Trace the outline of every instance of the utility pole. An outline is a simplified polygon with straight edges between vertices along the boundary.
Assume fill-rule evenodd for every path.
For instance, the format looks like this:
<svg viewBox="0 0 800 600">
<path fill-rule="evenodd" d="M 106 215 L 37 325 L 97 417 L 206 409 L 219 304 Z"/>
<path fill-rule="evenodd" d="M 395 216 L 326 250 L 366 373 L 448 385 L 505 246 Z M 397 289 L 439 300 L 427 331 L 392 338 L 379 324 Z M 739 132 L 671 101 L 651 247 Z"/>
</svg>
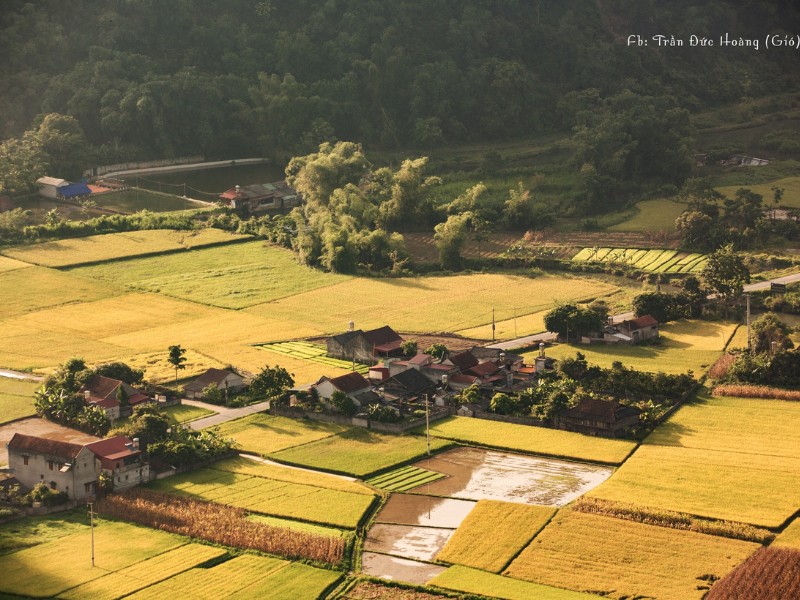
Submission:
<svg viewBox="0 0 800 600">
<path fill-rule="evenodd" d="M 492 340 L 494 343 L 495 339 L 495 328 L 496 330 L 495 321 L 495 308 L 493 305 L 492 310 Z"/>
<path fill-rule="evenodd" d="M 746 300 L 746 313 L 747 335 L 747 343 L 748 353 L 751 353 L 751 347 L 750 324 L 750 293 L 745 294 Z"/>
<path fill-rule="evenodd" d="M 94 520 L 93 518 L 95 514 L 93 510 L 93 503 L 88 503 L 90 520 L 91 540 L 91 564 L 93 568 L 95 565 L 95 556 L 94 533 Z"/>
<path fill-rule="evenodd" d="M 426 423 L 426 435 L 427 451 L 427 455 L 429 458 L 431 454 L 430 445 L 430 438 L 429 415 L 429 394 L 425 393 L 425 398 Z"/>
</svg>

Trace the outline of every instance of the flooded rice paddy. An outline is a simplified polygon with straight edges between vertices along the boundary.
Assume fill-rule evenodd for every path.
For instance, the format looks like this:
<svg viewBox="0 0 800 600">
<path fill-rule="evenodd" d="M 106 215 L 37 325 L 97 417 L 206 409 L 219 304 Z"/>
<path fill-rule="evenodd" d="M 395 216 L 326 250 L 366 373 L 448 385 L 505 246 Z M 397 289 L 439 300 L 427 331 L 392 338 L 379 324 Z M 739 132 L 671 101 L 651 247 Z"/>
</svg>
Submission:
<svg viewBox="0 0 800 600">
<path fill-rule="evenodd" d="M 428 563 L 432 562 L 479 499 L 496 500 L 526 504 L 564 506 L 603 482 L 612 474 L 613 469 L 604 466 L 465 447 L 460 447 L 418 462 L 415 466 L 444 474 L 444 478 L 425 484 L 406 493 L 392 495 L 378 514 L 365 542 L 362 564 L 363 571 L 371 576 L 423 585 L 444 569 Z"/>
</svg>

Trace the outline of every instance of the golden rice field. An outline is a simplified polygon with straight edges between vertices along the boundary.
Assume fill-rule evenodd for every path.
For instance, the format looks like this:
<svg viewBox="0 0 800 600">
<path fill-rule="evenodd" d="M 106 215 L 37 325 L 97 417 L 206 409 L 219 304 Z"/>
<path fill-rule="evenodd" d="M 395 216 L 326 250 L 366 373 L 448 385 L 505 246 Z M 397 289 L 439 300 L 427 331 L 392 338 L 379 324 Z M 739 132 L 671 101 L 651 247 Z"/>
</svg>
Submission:
<svg viewBox="0 0 800 600">
<path fill-rule="evenodd" d="M 59 598 L 71 600 L 83 600 L 88 598 L 100 600 L 104 599 L 113 600 L 134 592 L 179 574 L 209 560 L 221 557 L 227 553 L 224 549 L 195 543 L 191 543 L 171 550 L 85 583 L 60 594 Z"/>
<path fill-rule="evenodd" d="M 84 263 L 110 260 L 157 253 L 197 248 L 213 244 L 222 244 L 247 239 L 248 236 L 231 233 L 219 229 L 207 228 L 193 231 L 148 230 L 90 236 L 81 238 L 67 239 L 8 249 L 2 252 L 5 256 L 32 264 L 49 267 L 65 267 Z"/>
<path fill-rule="evenodd" d="M 233 438 L 237 443 L 240 450 L 262 456 L 292 447 L 325 438 L 346 431 L 349 427 L 332 423 L 310 420 L 300 420 L 259 413 L 225 423 L 219 427 L 220 435 Z"/>
<path fill-rule="evenodd" d="M 777 537 L 771 545 L 774 547 L 785 547 L 797 549 L 800 549 L 800 518 L 795 518 Z"/>
<path fill-rule="evenodd" d="M 687 513 L 705 517 L 743 522 L 766 527 L 779 527 L 796 512 L 800 504 L 800 411 L 800 403 L 772 400 L 705 397 L 684 406 L 664 424 L 655 430 L 615 474 L 588 495 L 598 498 Z"/>
<path fill-rule="evenodd" d="M 586 278 L 563 276 L 543 276 L 532 278 L 515 275 L 491 274 L 465 275 L 387 279 L 359 278 L 246 309 L 251 314 L 297 320 L 299 315 L 304 315 L 304 322 L 325 332 L 339 332 L 345 330 L 349 321 L 354 320 L 357 327 L 364 329 L 389 324 L 396 330 L 417 332 L 456 331 L 491 323 L 493 306 L 496 313 L 509 318 L 515 308 L 519 315 L 535 313 L 551 308 L 556 302 L 591 299 L 615 292 L 613 285 Z M 357 310 L 353 304 L 357 298 Z"/>
<path fill-rule="evenodd" d="M 636 446 L 635 442 L 602 438 L 553 429 L 463 417 L 451 417 L 432 424 L 430 430 L 432 435 L 440 438 L 480 445 L 563 458 L 611 464 L 621 464 Z"/>
<path fill-rule="evenodd" d="M 27 263 L 0 255 L 0 273 L 28 267 L 32 266 L 28 263 Z"/>
<path fill-rule="evenodd" d="M 182 495 L 245 509 L 254 512 L 354 530 L 373 501 L 374 496 L 307 484 L 290 482 L 262 475 L 254 475 L 211 468 L 206 468 L 170 477 L 150 484 L 151 488 L 161 492 Z"/>
<path fill-rule="evenodd" d="M 296 600 L 300 598 L 320 598 L 344 577 L 341 572 L 331 571 L 297 563 L 290 563 L 272 558 L 244 555 L 207 569 L 194 569 L 129 597 L 133 600 L 160 600 L 172 597 L 189 597 L 199 600 L 217 600 L 222 597 L 231 600 L 250 600 L 254 598 L 268 598 L 272 600 Z"/>
<path fill-rule="evenodd" d="M 57 595 L 68 590 L 184 545 L 188 540 L 175 535 L 119 522 L 98 520 L 94 532 L 95 556 L 95 568 L 91 563 L 91 532 L 87 526 L 62 537 L 4 555 L 0 559 L 3 575 L 0 579 L 0 592 L 25 596 L 49 597 Z M 69 557 L 69 568 L 65 568 L 65 557 Z"/>
<path fill-rule="evenodd" d="M 542 584 L 598 593 L 613 598 L 645 597 L 666 600 L 701 599 L 707 590 L 709 576 L 722 578 L 761 546 L 754 543 L 662 527 L 563 509 L 511 564 L 504 574 L 509 576 Z"/>
<path fill-rule="evenodd" d="M 444 589 L 506 600 L 588 600 L 600 598 L 600 596 L 514 579 L 463 566 L 453 566 L 448 569 L 433 579 L 428 584 Z"/>
<path fill-rule="evenodd" d="M 457 564 L 498 573 L 544 528 L 556 512 L 555 508 L 488 500 L 480 500 L 437 556 L 436 560 L 448 563 Z"/>
<path fill-rule="evenodd" d="M 496 340 L 512 339 L 527 335 L 547 331 L 544 322 L 544 318 L 549 309 L 533 313 L 496 321 L 494 334 Z M 491 323 L 486 324 L 453 332 L 464 337 L 488 340 L 492 340 L 492 330 Z"/>
<path fill-rule="evenodd" d="M 560 344 L 547 349 L 547 355 L 557 359 L 574 358 L 577 351 L 583 353 L 589 363 L 608 368 L 615 361 L 620 361 L 627 367 L 645 371 L 660 371 L 670 374 L 677 374 L 692 370 L 697 378 L 713 365 L 722 352 L 736 325 L 728 323 L 687 320 L 660 326 L 661 342 L 657 344 L 621 345 L 608 345 Z M 528 352 L 524 354 L 530 362 L 537 352 Z"/>
<path fill-rule="evenodd" d="M 35 411 L 32 400 L 34 392 L 40 387 L 40 383 L 34 382 L 0 377 L 0 424 L 15 420 L 21 418 L 34 415 Z"/>
</svg>

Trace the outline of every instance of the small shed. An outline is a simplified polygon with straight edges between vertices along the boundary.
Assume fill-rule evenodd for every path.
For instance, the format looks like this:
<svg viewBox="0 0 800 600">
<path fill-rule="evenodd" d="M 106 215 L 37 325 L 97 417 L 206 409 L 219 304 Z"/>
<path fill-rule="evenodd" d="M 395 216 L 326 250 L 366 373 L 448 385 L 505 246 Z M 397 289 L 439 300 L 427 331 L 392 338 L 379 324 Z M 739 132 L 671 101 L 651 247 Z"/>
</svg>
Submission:
<svg viewBox="0 0 800 600">
<path fill-rule="evenodd" d="M 218 390 L 226 391 L 230 393 L 236 393 L 243 390 L 245 386 L 244 380 L 242 376 L 232 371 L 223 369 L 210 368 L 184 387 L 184 393 L 186 397 L 194 399 L 202 399 L 204 390 L 209 386 L 216 386 Z"/>
<path fill-rule="evenodd" d="M 90 195 L 92 192 L 89 186 L 84 182 L 78 182 L 59 187 L 57 190 L 58 197 L 66 199 L 72 199 Z"/>
<path fill-rule="evenodd" d="M 58 197 L 60 188 L 66 187 L 70 183 L 66 180 L 47 176 L 43 176 L 36 180 L 36 182 L 39 187 L 39 193 L 41 196 L 54 199 Z"/>
</svg>

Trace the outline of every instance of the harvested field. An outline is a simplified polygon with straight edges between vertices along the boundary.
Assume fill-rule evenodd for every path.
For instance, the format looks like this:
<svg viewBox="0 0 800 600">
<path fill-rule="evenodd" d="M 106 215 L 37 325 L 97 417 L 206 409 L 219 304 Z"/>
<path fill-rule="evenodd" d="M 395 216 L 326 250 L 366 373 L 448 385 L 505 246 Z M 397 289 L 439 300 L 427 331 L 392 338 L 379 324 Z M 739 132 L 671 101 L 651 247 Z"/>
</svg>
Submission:
<svg viewBox="0 0 800 600">
<path fill-rule="evenodd" d="M 219 429 L 221 435 L 234 438 L 242 450 L 263 456 L 289 448 L 328 437 L 346 431 L 349 427 L 332 423 L 310 420 L 300 420 L 258 413 L 222 424 Z"/>
<path fill-rule="evenodd" d="M 706 600 L 771 600 L 796 598 L 800 597 L 800 550 L 768 547 L 770 548 L 761 548 L 726 577 L 715 583 L 708 595 Z"/>
<path fill-rule="evenodd" d="M 683 407 L 652 433 L 611 479 L 590 493 L 593 497 L 718 519 L 737 521 L 765 527 L 779 527 L 796 512 L 800 504 L 800 488 L 795 484 L 800 474 L 800 403 L 769 400 L 704 397 Z"/>
<path fill-rule="evenodd" d="M 142 255 L 197 248 L 213 244 L 221 244 L 247 239 L 249 236 L 230 233 L 219 229 L 207 228 L 195 231 L 149 230 L 109 234 L 60 240 L 38 244 L 13 248 L 3 251 L 4 255 L 25 262 L 48 267 L 67 267 L 84 263 L 105 261 Z"/>
<path fill-rule="evenodd" d="M 509 578 L 462 566 L 455 566 L 448 569 L 430 581 L 430 585 L 445 589 L 507 600 L 585 600 L 597 599 L 599 596 Z"/>
<path fill-rule="evenodd" d="M 522 235 L 518 233 L 490 233 L 487 240 L 479 245 L 473 240 L 467 240 L 461 253 L 463 257 L 471 259 L 482 258 L 492 258 L 500 255 L 521 239 Z M 439 262 L 439 253 L 432 233 L 405 233 L 404 237 L 409 254 L 414 262 L 427 263 L 434 263 Z"/>
<path fill-rule="evenodd" d="M 661 340 L 658 344 L 620 345 L 595 344 L 591 345 L 575 344 L 559 344 L 547 349 L 547 355 L 557 359 L 573 358 L 576 352 L 582 352 L 590 364 L 595 364 L 609 369 L 614 361 L 621 361 L 627 367 L 643 371 L 659 371 L 671 374 L 679 374 L 691 369 L 697 377 L 717 361 L 736 325 L 726 323 L 691 320 L 660 326 Z M 536 352 L 529 352 L 524 354 L 527 360 L 531 361 Z"/>
<path fill-rule="evenodd" d="M 463 417 L 451 417 L 431 425 L 431 434 L 437 437 L 479 445 L 500 447 L 511 450 L 571 459 L 589 461 L 616 465 L 622 463 L 636 446 L 635 442 L 606 439 L 546 428 L 507 423 Z"/>
<path fill-rule="evenodd" d="M 401 436 L 377 433 L 361 428 L 356 428 L 349 431 L 301 446 L 275 453 L 273 457 L 277 460 L 318 469 L 361 477 L 365 477 L 398 464 L 408 462 L 425 455 L 426 445 L 424 438 L 408 435 Z M 451 444 L 441 440 L 432 440 L 431 449 L 435 451 Z"/>
<path fill-rule="evenodd" d="M 602 592 L 611 598 L 650 597 L 668 600 L 701 599 L 706 592 L 709 579 L 723 577 L 760 546 L 752 543 L 643 524 L 601 516 L 562 510 L 553 520 L 511 564 L 504 574 L 514 577 L 543 584 L 588 591 Z"/>
<path fill-rule="evenodd" d="M 458 564 L 483 570 L 498 573 L 517 555 L 550 520 L 556 512 L 555 508 L 485 500 L 481 500 L 461 524 L 442 551 L 435 557 L 439 561 Z"/>
<path fill-rule="evenodd" d="M 399 587 L 395 585 L 389 586 L 382 585 L 378 583 L 367 581 L 360 581 L 352 588 L 345 593 L 343 597 L 347 600 L 449 600 L 450 597 L 421 591 L 415 589 Z"/>
<path fill-rule="evenodd" d="M 565 505 L 611 476 L 612 468 L 588 464 L 472 448 L 456 448 L 419 462 L 415 466 L 443 473 L 449 476 L 424 485 L 424 492 L 435 495 L 475 500 L 489 499 L 530 504 L 557 506 Z"/>
</svg>

